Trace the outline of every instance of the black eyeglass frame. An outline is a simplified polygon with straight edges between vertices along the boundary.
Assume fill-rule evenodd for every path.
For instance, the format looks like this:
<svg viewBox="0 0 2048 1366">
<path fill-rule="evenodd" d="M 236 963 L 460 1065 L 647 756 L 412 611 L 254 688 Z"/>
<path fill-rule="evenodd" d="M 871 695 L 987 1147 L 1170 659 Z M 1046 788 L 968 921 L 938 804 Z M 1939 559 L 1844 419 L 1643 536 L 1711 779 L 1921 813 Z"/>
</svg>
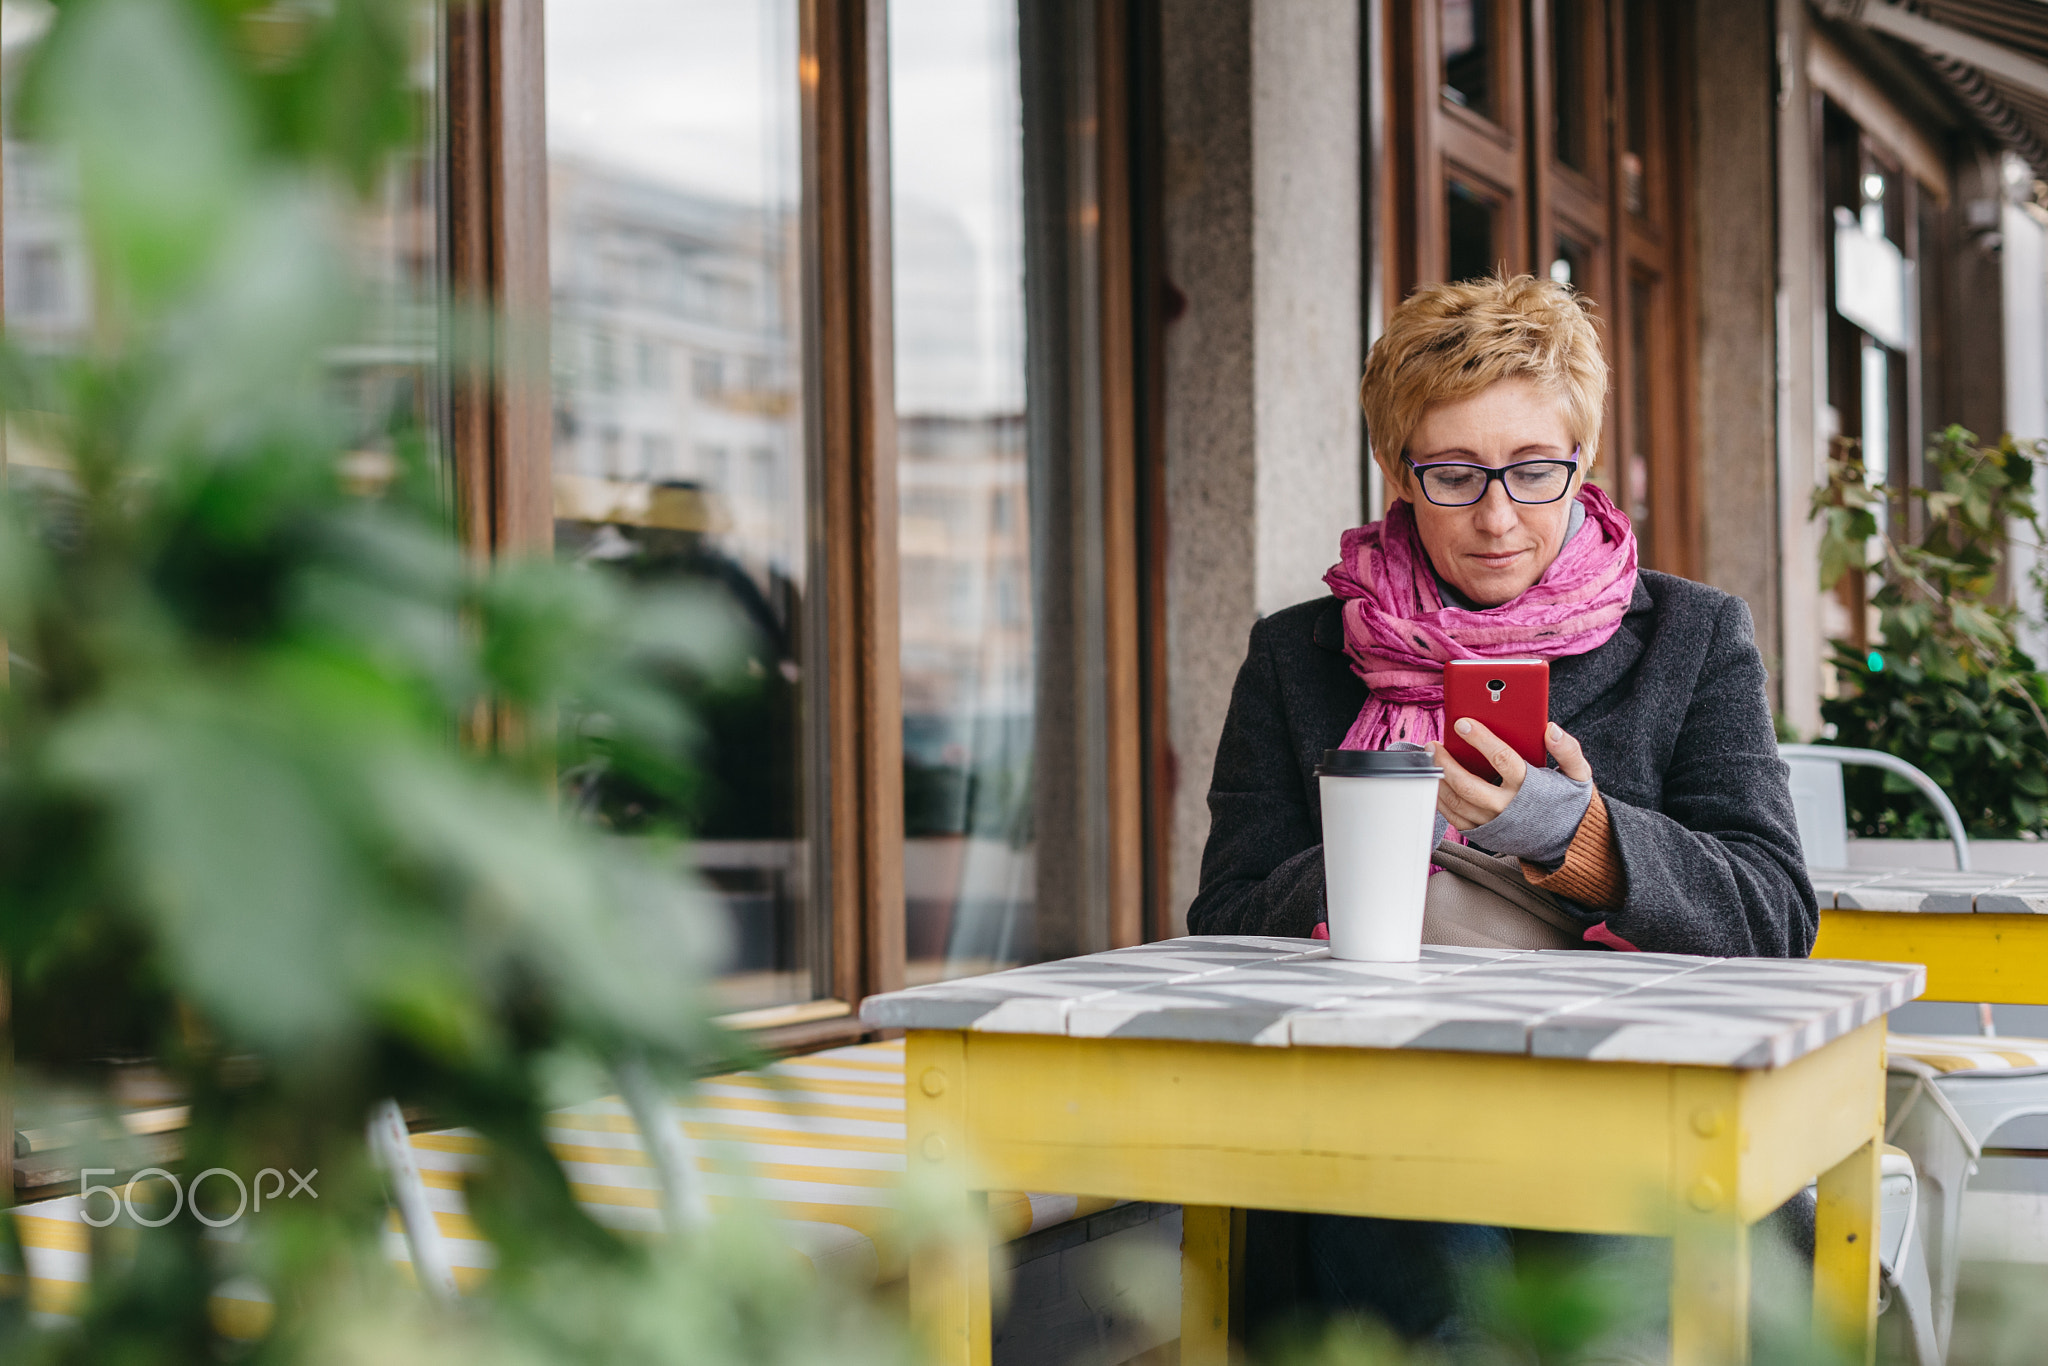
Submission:
<svg viewBox="0 0 2048 1366">
<path fill-rule="evenodd" d="M 1510 501 L 1525 506 L 1540 506 L 1552 504 L 1564 498 L 1570 490 L 1571 479 L 1568 473 L 1563 490 L 1553 497 L 1539 500 L 1517 498 L 1507 481 L 1508 472 L 1532 465 L 1566 465 L 1574 474 L 1578 471 L 1582 445 L 1575 445 L 1569 458 L 1544 458 L 1520 461 L 1497 467 L 1468 462 L 1442 461 L 1419 464 L 1404 455 L 1403 459 L 1415 475 L 1418 488 L 1433 505 L 1448 507 L 1470 507 L 1484 501 L 1497 479 Z M 1486 476 L 1478 494 L 1472 499 L 1458 503 L 1442 502 L 1430 494 L 1424 472 L 1441 468 L 1472 469 Z"/>
</svg>

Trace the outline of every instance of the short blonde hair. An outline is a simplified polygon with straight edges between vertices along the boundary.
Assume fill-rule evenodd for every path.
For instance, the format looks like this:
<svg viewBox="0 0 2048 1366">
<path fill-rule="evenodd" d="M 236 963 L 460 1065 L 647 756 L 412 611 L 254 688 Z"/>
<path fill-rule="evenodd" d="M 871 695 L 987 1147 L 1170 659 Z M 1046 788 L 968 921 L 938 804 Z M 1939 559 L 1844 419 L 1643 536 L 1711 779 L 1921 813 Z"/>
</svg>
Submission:
<svg viewBox="0 0 2048 1366">
<path fill-rule="evenodd" d="M 1369 356 L 1359 391 L 1373 453 L 1394 490 L 1408 487 L 1403 459 L 1410 435 L 1431 407 L 1467 398 L 1509 378 L 1526 377 L 1563 402 L 1568 432 L 1581 449 L 1581 472 L 1590 471 L 1596 455 L 1610 373 L 1588 301 L 1567 286 L 1524 274 L 1421 286 L 1396 308 Z"/>
</svg>

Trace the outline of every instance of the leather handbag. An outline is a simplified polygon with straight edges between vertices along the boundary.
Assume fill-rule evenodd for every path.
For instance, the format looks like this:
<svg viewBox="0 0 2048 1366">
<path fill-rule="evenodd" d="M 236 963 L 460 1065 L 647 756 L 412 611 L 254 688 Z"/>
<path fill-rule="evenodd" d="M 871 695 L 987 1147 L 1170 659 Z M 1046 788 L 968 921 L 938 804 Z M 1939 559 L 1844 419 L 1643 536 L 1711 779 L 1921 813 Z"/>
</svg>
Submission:
<svg viewBox="0 0 2048 1366">
<path fill-rule="evenodd" d="M 1431 861 L 1444 871 L 1428 878 L 1422 937 L 1424 943 L 1455 946 L 1517 949 L 1586 948 L 1582 936 L 1585 922 L 1572 914 L 1563 898 L 1530 885 L 1515 857 L 1491 854 L 1446 840 L 1436 847 Z"/>
</svg>

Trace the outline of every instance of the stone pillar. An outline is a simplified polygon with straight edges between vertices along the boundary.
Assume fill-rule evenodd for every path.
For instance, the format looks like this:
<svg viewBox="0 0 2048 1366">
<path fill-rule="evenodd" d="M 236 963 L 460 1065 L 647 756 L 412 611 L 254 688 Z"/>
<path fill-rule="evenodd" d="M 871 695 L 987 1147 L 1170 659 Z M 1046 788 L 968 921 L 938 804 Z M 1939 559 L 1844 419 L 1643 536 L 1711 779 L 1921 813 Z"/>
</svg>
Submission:
<svg viewBox="0 0 2048 1366">
<path fill-rule="evenodd" d="M 1355 388 L 1362 366 L 1363 311 L 1360 7 L 1317 0 L 1161 0 L 1162 141 L 1166 158 L 1162 235 L 1166 274 L 1186 303 L 1166 332 L 1164 370 L 1169 730 L 1175 760 L 1169 893 L 1177 924 L 1195 893 L 1208 822 L 1206 798 L 1217 740 L 1249 628 L 1260 615 L 1321 594 L 1320 574 L 1335 560 L 1338 536 L 1362 516 L 1362 435 Z"/>
<path fill-rule="evenodd" d="M 1755 624 L 1757 641 L 1773 679 L 1774 705 L 1782 705 L 1780 619 L 1774 295 L 1776 241 L 1768 208 L 1774 201 L 1774 18 L 1770 0 L 1697 6 L 1693 26 L 1695 77 L 1693 222 L 1697 324 L 1698 389 L 1693 411 L 1702 513 L 1702 574 L 1706 582 L 1746 599 Z"/>
<path fill-rule="evenodd" d="M 2032 171 L 2010 154 L 2004 159 L 2009 192 L 2001 214 L 2006 427 L 2020 440 L 2048 439 L 2048 229 L 2038 208 L 2030 202 Z M 2008 574 L 2017 601 L 2025 611 L 2020 643 L 2038 663 L 2048 656 L 2048 634 L 2040 626 L 2044 604 L 2033 573 L 2048 552 L 2038 547 L 2016 552 Z M 2048 471 L 2035 471 L 2035 506 L 2048 506 Z"/>
<path fill-rule="evenodd" d="M 1775 308 L 1776 368 L 1776 476 L 1778 708 L 1802 738 L 1812 738 L 1820 726 L 1819 710 L 1827 650 L 1819 575 L 1818 537 L 1809 517 L 1812 491 L 1825 480 L 1828 434 L 1823 416 L 1826 400 L 1825 274 L 1820 165 L 1814 152 L 1818 138 L 1804 56 L 1812 18 L 1805 0 L 1775 0 L 1775 60 L 1777 68 L 1777 259 Z M 1758 639 L 1768 657 L 1772 642 Z"/>
</svg>

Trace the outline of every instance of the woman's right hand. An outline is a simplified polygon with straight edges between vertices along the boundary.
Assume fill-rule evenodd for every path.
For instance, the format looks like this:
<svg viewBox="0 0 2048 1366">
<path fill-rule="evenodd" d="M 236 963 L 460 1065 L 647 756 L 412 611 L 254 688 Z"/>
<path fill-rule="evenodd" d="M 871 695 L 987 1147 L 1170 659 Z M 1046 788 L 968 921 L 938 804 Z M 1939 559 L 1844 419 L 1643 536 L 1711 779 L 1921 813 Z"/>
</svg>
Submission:
<svg viewBox="0 0 2048 1366">
<path fill-rule="evenodd" d="M 1471 772 L 1451 756 L 1444 744 L 1432 742 L 1429 748 L 1446 773 L 1439 785 L 1437 808 L 1459 831 L 1470 830 L 1500 817 L 1518 793 L 1527 772 L 1527 765 L 1518 753 L 1477 720 L 1464 718 L 1457 723 L 1458 734 L 1490 763 L 1502 779 L 1497 785 Z M 1546 724 L 1545 745 L 1564 776 L 1575 781 L 1591 782 L 1591 770 L 1576 739 L 1554 722 Z"/>
</svg>

